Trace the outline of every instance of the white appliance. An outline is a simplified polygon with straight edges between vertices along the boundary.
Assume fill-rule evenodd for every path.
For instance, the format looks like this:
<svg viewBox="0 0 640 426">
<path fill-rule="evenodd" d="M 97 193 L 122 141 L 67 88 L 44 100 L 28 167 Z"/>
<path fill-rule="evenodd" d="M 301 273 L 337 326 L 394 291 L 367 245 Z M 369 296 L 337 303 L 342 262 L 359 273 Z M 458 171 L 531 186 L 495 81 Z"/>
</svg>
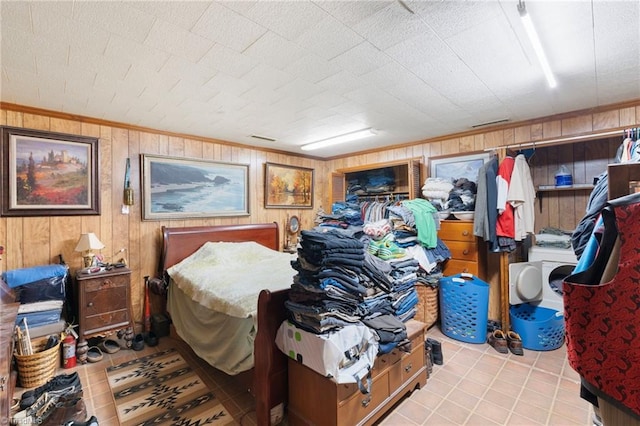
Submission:
<svg viewBox="0 0 640 426">
<path fill-rule="evenodd" d="M 564 308 L 562 296 L 562 285 L 563 279 L 570 275 L 577 263 L 577 259 L 572 249 L 532 246 L 529 251 L 529 261 L 509 264 L 509 292 L 511 305 L 526 303 L 555 310 L 564 313 Z"/>
</svg>

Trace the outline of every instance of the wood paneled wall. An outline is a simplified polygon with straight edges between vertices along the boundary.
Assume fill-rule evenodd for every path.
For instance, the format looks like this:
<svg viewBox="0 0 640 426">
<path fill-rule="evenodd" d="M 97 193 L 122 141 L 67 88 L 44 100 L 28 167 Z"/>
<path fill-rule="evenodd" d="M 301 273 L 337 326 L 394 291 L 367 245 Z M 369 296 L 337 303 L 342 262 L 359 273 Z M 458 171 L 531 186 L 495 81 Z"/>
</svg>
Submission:
<svg viewBox="0 0 640 426">
<path fill-rule="evenodd" d="M 430 157 L 504 147 L 508 145 L 635 126 L 640 122 L 640 100 L 624 105 L 545 118 L 515 125 L 421 141 L 393 148 L 330 159 L 326 161 L 244 147 L 210 139 L 173 136 L 165 133 L 143 130 L 85 119 L 56 112 L 32 112 L 26 107 L 5 107 L 0 110 L 0 124 L 58 132 L 99 137 L 101 214 L 96 216 L 0 218 L 0 244 L 6 248 L 0 268 L 6 270 L 57 262 L 60 253 L 75 271 L 80 265 L 80 255 L 73 250 L 81 232 L 95 232 L 106 246 L 101 252 L 108 257 L 122 248 L 126 249 L 125 255 L 132 270 L 132 293 L 134 314 L 139 322 L 142 315 L 143 276 L 156 274 L 161 239 L 160 226 L 187 226 L 267 222 L 276 221 L 282 228 L 288 213 L 300 216 L 302 229 L 312 228 L 317 208 L 330 211 L 328 188 L 329 174 L 336 169 L 421 157 L 426 165 Z M 250 216 L 245 217 L 166 221 L 141 221 L 139 158 L 140 153 L 199 158 L 250 164 Z M 264 162 L 295 165 L 315 169 L 314 209 L 264 209 Z M 569 155 L 566 162 L 573 161 L 574 179 L 583 178 L 587 182 L 606 160 L 602 156 L 605 151 L 612 157 L 611 146 L 620 142 L 613 139 L 606 149 L 597 144 L 586 149 L 579 144 L 542 150 L 536 152 L 534 171 L 536 179 L 558 169 L 548 161 Z M 135 203 L 129 215 L 121 215 L 121 206 L 125 161 L 128 157 L 132 159 L 132 185 L 135 190 Z M 583 211 L 588 193 L 563 197 L 563 203 L 573 204 L 573 213 Z M 546 219 L 550 225 L 566 226 L 560 208 L 554 210 L 559 217 Z M 547 166 L 536 166 L 545 154 L 547 159 Z M 601 163 L 588 163 L 593 154 Z"/>
</svg>

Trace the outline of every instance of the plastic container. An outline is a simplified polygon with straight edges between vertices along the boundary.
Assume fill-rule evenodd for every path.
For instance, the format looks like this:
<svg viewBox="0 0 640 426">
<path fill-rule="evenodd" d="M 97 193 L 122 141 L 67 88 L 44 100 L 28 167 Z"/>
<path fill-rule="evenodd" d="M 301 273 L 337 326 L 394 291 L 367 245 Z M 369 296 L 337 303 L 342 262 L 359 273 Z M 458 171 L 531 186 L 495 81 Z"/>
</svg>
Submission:
<svg viewBox="0 0 640 426">
<path fill-rule="evenodd" d="M 462 274 L 440 278 L 440 293 L 441 331 L 447 336 L 460 341 L 471 343 L 485 343 L 487 338 L 488 305 L 489 301 L 489 284 L 470 274 Z"/>
<path fill-rule="evenodd" d="M 545 351 L 557 349 L 563 345 L 565 336 L 564 316 L 561 312 L 551 309 L 524 303 L 522 304 L 514 305 L 510 307 L 510 320 L 512 329 L 520 335 L 525 349 L 540 351 Z"/>
<path fill-rule="evenodd" d="M 573 185 L 572 175 L 569 169 L 565 165 L 561 165 L 557 171 L 555 175 L 555 187 L 569 187 Z"/>
</svg>

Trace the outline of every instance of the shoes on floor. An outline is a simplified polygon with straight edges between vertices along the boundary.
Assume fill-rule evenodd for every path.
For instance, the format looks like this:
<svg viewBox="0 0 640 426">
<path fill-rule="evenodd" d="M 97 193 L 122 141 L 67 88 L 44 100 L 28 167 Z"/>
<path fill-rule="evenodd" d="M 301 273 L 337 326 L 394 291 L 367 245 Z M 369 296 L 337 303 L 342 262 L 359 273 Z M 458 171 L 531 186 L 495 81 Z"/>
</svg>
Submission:
<svg viewBox="0 0 640 426">
<path fill-rule="evenodd" d="M 95 346 L 91 347 L 90 347 L 87 353 L 87 358 L 88 362 L 93 363 L 98 362 L 102 360 L 104 356 L 102 351 L 99 347 Z"/>
<path fill-rule="evenodd" d="M 132 349 L 136 351 L 140 351 L 144 349 L 144 336 L 140 333 L 135 335 L 132 342 Z"/>
<path fill-rule="evenodd" d="M 81 397 L 75 397 L 69 398 L 65 397 L 61 397 L 56 404 L 55 407 L 48 416 L 39 425 L 46 426 L 58 426 L 69 422 L 78 421 L 82 421 L 87 418 L 87 413 L 85 403 Z"/>
<path fill-rule="evenodd" d="M 113 354 L 117 352 L 121 349 L 120 346 L 119 342 L 116 341 L 108 338 L 104 340 L 97 346 L 101 349 L 100 350 L 109 354 Z"/>
<path fill-rule="evenodd" d="M 146 333 L 144 339 L 145 343 L 150 347 L 152 347 L 157 346 L 158 342 L 158 338 L 154 332 L 150 331 L 151 332 Z"/>
<path fill-rule="evenodd" d="M 507 340 L 503 331 L 499 329 L 489 333 L 487 341 L 498 353 L 507 354 L 509 351 L 508 347 Z"/>
<path fill-rule="evenodd" d="M 99 426 L 98 420 L 95 416 L 91 416 L 86 422 L 76 421 L 69 421 L 62 426 Z"/>
<path fill-rule="evenodd" d="M 506 336 L 508 348 L 514 355 L 523 356 L 524 354 L 522 340 L 519 334 L 513 331 L 509 331 Z"/>
<path fill-rule="evenodd" d="M 69 407 L 75 407 L 78 402 L 82 401 L 83 391 L 74 385 L 54 391 L 43 392 L 35 401 L 32 405 L 14 414 L 11 419 L 11 424 L 58 425 L 64 422 L 67 415 L 71 416 L 75 410 L 74 408 L 67 413 L 66 409 Z M 58 412 L 50 422 L 49 419 L 57 410 L 63 408 L 62 412 Z M 84 402 L 81 406 L 84 407 Z"/>
<path fill-rule="evenodd" d="M 20 403 L 20 409 L 24 410 L 28 407 L 32 406 L 44 392 L 60 391 L 62 389 L 68 389 L 70 386 L 81 390 L 81 383 L 77 372 L 72 373 L 67 375 L 59 375 L 54 377 L 44 384 L 34 389 L 23 392 Z"/>
<path fill-rule="evenodd" d="M 441 344 L 438 340 L 431 338 L 427 338 L 426 343 L 428 345 L 431 347 L 431 352 L 433 356 L 433 363 L 437 365 L 443 365 L 443 354 Z"/>
</svg>

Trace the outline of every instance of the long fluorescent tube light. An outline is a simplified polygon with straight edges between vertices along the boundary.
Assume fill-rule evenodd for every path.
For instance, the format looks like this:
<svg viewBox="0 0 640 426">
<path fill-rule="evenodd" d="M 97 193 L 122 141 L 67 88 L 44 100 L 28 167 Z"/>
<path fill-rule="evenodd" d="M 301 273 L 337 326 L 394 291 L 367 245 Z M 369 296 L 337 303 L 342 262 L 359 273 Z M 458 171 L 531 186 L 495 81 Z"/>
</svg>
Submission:
<svg viewBox="0 0 640 426">
<path fill-rule="evenodd" d="M 366 128 L 368 129 L 364 129 L 329 138 L 301 146 L 301 149 L 306 151 L 319 149 L 338 144 L 373 136 L 377 134 L 375 130 L 371 128 Z"/>
<path fill-rule="evenodd" d="M 527 11 L 523 0 L 520 0 L 517 7 L 525 29 L 539 61 L 549 85 L 552 88 L 556 87 L 557 83 L 551 69 L 542 46 L 536 30 Z"/>
</svg>

